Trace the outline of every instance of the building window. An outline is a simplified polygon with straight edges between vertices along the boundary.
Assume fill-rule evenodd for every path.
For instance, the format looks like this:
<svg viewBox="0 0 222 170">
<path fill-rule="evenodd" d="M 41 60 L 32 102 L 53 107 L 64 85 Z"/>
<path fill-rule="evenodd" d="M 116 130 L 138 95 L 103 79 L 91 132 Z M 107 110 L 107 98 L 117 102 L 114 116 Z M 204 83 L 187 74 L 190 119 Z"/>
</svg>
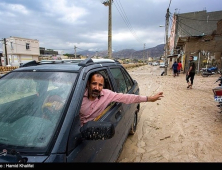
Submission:
<svg viewBox="0 0 222 170">
<path fill-rule="evenodd" d="M 11 50 L 13 50 L 13 42 L 10 42 L 11 46 Z"/>
<path fill-rule="evenodd" d="M 30 49 L 30 44 L 28 43 L 26 43 L 26 49 Z"/>
</svg>

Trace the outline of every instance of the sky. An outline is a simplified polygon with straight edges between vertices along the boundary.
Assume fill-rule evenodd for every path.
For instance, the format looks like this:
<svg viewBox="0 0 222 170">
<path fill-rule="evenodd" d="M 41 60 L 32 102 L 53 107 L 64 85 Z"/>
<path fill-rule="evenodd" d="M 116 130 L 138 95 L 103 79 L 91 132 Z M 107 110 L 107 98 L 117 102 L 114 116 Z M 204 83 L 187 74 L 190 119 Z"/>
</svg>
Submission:
<svg viewBox="0 0 222 170">
<path fill-rule="evenodd" d="M 61 54 L 74 52 L 74 47 L 76 47 L 77 53 L 84 50 L 95 51 L 103 51 L 108 50 L 108 45 L 109 7 L 104 5 L 103 2 L 108 2 L 108 0 L 0 0 L 0 51 L 2 51 L 3 45 L 3 38 L 8 38 L 11 36 L 39 40 L 39 46 L 48 49 L 52 49 L 57 51 Z M 112 29 L 112 52 L 128 49 L 141 50 L 151 48 L 165 43 L 165 31 L 166 13 L 168 7 L 170 12 L 170 17 L 172 17 L 174 13 L 184 13 L 207 10 L 207 12 L 220 11 L 222 10 L 222 0 L 113 0 L 111 13 Z M 171 25 L 171 20 L 169 20 L 169 32 Z"/>
</svg>

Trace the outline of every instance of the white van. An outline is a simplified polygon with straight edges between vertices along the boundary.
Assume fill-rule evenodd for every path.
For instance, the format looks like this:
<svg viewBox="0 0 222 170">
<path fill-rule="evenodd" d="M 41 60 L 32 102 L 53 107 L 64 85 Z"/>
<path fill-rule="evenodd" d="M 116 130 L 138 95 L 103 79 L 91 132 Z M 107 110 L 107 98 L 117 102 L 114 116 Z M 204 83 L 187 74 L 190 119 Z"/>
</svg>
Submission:
<svg viewBox="0 0 222 170">
<path fill-rule="evenodd" d="M 161 67 L 159 68 L 164 68 L 165 67 L 165 63 L 163 62 L 161 62 L 159 66 Z"/>
<path fill-rule="evenodd" d="M 157 66 L 159 64 L 157 62 L 153 62 L 152 64 L 153 66 Z"/>
</svg>

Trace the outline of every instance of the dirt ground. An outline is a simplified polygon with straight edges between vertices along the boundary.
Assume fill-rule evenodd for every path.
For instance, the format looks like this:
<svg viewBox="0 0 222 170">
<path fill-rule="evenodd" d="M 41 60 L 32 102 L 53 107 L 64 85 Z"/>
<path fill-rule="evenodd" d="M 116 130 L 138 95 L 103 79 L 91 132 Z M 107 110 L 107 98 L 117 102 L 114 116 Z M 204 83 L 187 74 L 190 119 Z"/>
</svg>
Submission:
<svg viewBox="0 0 222 170">
<path fill-rule="evenodd" d="M 218 83 L 214 83 L 220 75 L 214 75 L 209 77 L 195 76 L 194 81 L 193 89 L 187 89 L 187 84 L 185 80 L 185 74 L 181 74 L 177 77 L 173 77 L 172 70 L 168 69 L 167 76 L 161 76 L 161 74 L 164 69 L 156 66 L 146 65 L 128 70 L 134 79 L 138 81 L 141 95 L 151 95 L 157 93 L 155 92 L 163 91 L 164 97 L 157 102 L 141 103 L 141 110 L 140 108 L 137 130 L 135 135 L 128 137 L 117 162 L 222 162 L 222 115 L 219 110 L 213 96 L 212 88 L 218 86 Z"/>
</svg>

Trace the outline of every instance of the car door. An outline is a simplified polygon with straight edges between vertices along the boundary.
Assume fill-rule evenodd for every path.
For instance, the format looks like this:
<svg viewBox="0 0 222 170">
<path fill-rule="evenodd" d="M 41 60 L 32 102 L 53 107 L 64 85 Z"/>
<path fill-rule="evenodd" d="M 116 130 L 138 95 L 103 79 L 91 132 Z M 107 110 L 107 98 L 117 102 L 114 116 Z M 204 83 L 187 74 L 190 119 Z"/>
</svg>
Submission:
<svg viewBox="0 0 222 170">
<path fill-rule="evenodd" d="M 104 115 L 100 117 L 97 121 L 101 121 L 110 122 L 114 124 L 115 128 L 115 134 L 111 139 L 105 140 L 82 140 L 82 142 L 78 142 L 72 152 L 69 156 L 68 161 L 81 162 L 113 162 L 117 159 L 123 142 L 125 142 L 121 139 L 123 138 L 123 134 L 126 133 L 127 129 L 124 129 L 125 126 L 123 126 L 124 122 L 123 123 L 123 118 L 121 113 L 123 109 L 121 104 L 117 103 L 111 103 L 109 107 L 109 108 Z M 91 70 L 91 71 L 87 73 L 86 77 L 89 77 L 90 74 L 95 71 L 100 71 L 105 77 L 106 87 L 111 89 L 112 90 L 114 89 L 113 78 L 109 77 L 113 74 L 108 73 L 107 69 L 102 68 L 104 69 Z M 76 130 L 73 127 L 73 132 L 70 133 L 76 133 L 76 136 L 71 137 L 77 141 L 80 137 Z M 76 129 L 77 125 L 74 125 Z"/>
<path fill-rule="evenodd" d="M 138 87 L 134 85 L 134 81 L 124 68 L 120 67 L 112 67 L 114 68 L 110 68 L 111 74 L 113 75 L 115 82 L 115 88 L 116 92 L 120 93 L 131 94 L 137 94 L 139 93 L 138 89 L 135 88 Z M 122 132 L 122 138 L 120 142 L 120 144 L 125 140 L 129 133 L 129 129 L 131 128 L 132 123 L 134 119 L 134 113 L 136 112 L 138 103 L 137 105 L 136 103 L 131 104 L 119 103 L 116 105 L 121 105 L 122 110 L 121 113 L 122 121 L 120 127 L 121 125 L 121 129 L 125 129 L 125 130 L 120 132 Z"/>
</svg>

